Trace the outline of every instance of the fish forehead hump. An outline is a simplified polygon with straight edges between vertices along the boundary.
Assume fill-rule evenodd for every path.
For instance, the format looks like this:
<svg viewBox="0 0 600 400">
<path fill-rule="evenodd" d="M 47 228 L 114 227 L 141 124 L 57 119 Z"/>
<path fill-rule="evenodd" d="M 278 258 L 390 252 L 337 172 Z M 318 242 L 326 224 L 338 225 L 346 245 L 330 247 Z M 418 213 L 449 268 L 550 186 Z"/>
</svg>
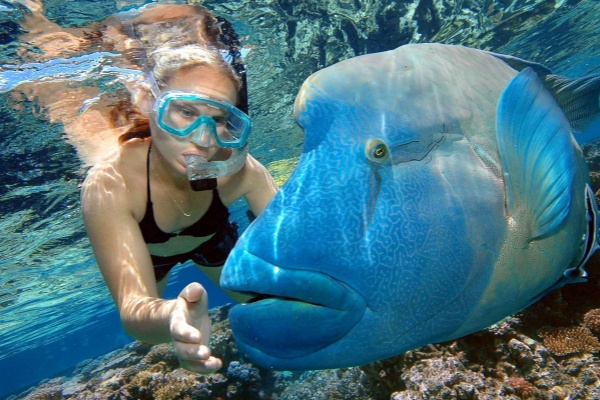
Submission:
<svg viewBox="0 0 600 400">
<path fill-rule="evenodd" d="M 314 111 L 307 112 L 307 107 L 316 107 L 315 103 L 331 108 L 333 103 L 341 101 L 346 108 L 368 108 L 376 111 L 377 115 L 393 114 L 396 119 L 400 118 L 410 132 L 425 132 L 439 129 L 438 124 L 452 126 L 452 133 L 463 135 L 476 146 L 480 147 L 497 162 L 497 144 L 495 128 L 496 106 L 503 89 L 518 72 L 504 62 L 482 51 L 459 46 L 436 44 L 403 45 L 395 50 L 380 53 L 364 55 L 343 61 L 315 73 L 306 80 L 297 97 L 294 112 L 297 121 L 304 128 L 310 125 Z M 318 123 L 323 124 L 327 118 L 331 124 L 337 119 L 344 119 L 346 115 L 332 111 L 320 114 Z M 405 138 L 387 138 L 401 140 Z"/>
</svg>

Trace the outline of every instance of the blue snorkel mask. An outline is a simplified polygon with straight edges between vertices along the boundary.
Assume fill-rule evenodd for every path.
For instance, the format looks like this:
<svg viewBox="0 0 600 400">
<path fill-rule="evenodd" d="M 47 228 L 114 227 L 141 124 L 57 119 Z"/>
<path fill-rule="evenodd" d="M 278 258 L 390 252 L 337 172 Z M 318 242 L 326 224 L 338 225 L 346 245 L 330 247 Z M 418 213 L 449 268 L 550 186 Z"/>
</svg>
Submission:
<svg viewBox="0 0 600 400">
<path fill-rule="evenodd" d="M 243 112 L 230 103 L 203 94 L 177 91 L 166 91 L 161 94 L 155 102 L 154 109 L 157 125 L 165 131 L 179 137 L 186 137 L 195 132 L 209 133 L 219 147 L 236 148 L 242 147 L 246 144 L 251 128 L 250 118 Z"/>
<path fill-rule="evenodd" d="M 248 149 L 247 141 L 251 130 L 251 120 L 246 114 L 228 102 L 217 99 L 203 94 L 177 91 L 165 91 L 154 102 L 153 113 L 157 126 L 164 131 L 181 138 L 186 138 L 199 146 L 217 148 L 217 153 L 210 161 L 199 155 L 186 155 L 186 165 L 189 182 L 194 190 L 211 190 L 216 188 L 216 178 L 234 174 L 242 168 L 247 157 Z"/>
</svg>

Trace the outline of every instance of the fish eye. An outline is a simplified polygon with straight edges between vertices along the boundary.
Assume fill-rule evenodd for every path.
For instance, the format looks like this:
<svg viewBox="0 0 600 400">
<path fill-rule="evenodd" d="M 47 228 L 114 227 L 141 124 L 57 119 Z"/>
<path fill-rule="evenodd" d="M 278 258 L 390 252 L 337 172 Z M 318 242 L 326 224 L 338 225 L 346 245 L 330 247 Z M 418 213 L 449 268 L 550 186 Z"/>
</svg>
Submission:
<svg viewBox="0 0 600 400">
<path fill-rule="evenodd" d="M 373 150 L 373 154 L 374 158 L 381 159 L 386 156 L 387 150 L 384 145 L 380 144 L 381 145 L 377 145 Z"/>
<path fill-rule="evenodd" d="M 389 161 L 389 150 L 387 145 L 382 141 L 378 139 L 372 139 L 368 141 L 365 149 L 367 158 L 372 162 L 380 164 Z"/>
</svg>

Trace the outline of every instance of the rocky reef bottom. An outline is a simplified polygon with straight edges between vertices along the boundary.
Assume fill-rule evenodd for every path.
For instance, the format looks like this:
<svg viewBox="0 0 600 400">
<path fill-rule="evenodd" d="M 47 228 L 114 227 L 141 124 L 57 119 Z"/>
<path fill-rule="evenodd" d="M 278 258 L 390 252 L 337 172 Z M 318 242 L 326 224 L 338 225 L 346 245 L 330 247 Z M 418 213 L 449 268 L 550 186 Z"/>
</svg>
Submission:
<svg viewBox="0 0 600 400">
<path fill-rule="evenodd" d="M 520 313 L 486 330 L 449 342 L 427 346 L 390 359 L 359 367 L 332 370 L 299 372 L 278 372 L 257 367 L 246 360 L 238 351 L 232 338 L 227 319 L 228 306 L 211 310 L 213 321 L 212 351 L 223 359 L 224 369 L 212 375 L 200 375 L 181 369 L 166 345 L 132 344 L 99 358 L 80 363 L 70 375 L 47 380 L 23 393 L 8 399 L 155 399 L 159 400 L 190 399 L 315 399 L 396 399 L 600 399 L 600 359 L 594 354 L 600 350 L 600 343 L 597 337 L 600 331 L 600 256 L 595 256 L 587 265 L 591 277 L 587 283 L 568 286 L 552 294 Z"/>
</svg>

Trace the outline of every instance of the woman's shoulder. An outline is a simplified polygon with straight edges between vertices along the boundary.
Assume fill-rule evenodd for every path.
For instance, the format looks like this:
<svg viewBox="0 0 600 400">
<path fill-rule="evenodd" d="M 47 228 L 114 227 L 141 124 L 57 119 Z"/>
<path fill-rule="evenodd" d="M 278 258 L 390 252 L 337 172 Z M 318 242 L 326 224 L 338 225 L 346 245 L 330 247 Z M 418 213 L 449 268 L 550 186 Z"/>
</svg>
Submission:
<svg viewBox="0 0 600 400">
<path fill-rule="evenodd" d="M 247 180 L 252 181 L 263 176 L 266 171 L 267 171 L 265 166 L 250 154 L 248 154 L 244 165 L 234 176 L 239 176 L 238 180 L 239 179 Z"/>
<path fill-rule="evenodd" d="M 128 177 L 137 177 L 141 171 L 145 174 L 146 166 L 146 162 L 148 155 L 149 148 L 151 141 L 150 137 L 143 139 L 132 139 L 121 145 L 121 148 L 115 160 L 116 164 L 120 171 Z"/>
<path fill-rule="evenodd" d="M 247 196 L 252 192 L 259 192 L 268 193 L 272 196 L 277 191 L 277 187 L 266 167 L 252 156 L 249 153 L 246 162 L 240 171 L 233 175 L 221 179 L 219 183 L 219 189 L 221 196 L 226 203 L 231 203 L 241 197 Z"/>
<path fill-rule="evenodd" d="M 123 179 L 138 176 L 139 172 L 146 167 L 146 160 L 150 141 L 143 139 L 134 139 L 121 145 L 120 150 L 112 157 L 91 167 L 87 174 L 86 181 L 90 180 L 94 182 L 98 181 L 104 181 L 108 179 L 113 181 L 117 175 Z"/>
<path fill-rule="evenodd" d="M 92 167 L 88 172 L 82 186 L 82 204 L 89 203 L 90 199 L 103 199 L 104 204 L 109 204 L 120 203 L 122 206 L 131 202 L 129 200 L 135 199 L 140 190 L 145 190 L 145 176 L 146 160 L 149 144 L 149 140 L 133 140 L 122 145 L 119 152 L 112 158 L 107 160 Z"/>
</svg>

